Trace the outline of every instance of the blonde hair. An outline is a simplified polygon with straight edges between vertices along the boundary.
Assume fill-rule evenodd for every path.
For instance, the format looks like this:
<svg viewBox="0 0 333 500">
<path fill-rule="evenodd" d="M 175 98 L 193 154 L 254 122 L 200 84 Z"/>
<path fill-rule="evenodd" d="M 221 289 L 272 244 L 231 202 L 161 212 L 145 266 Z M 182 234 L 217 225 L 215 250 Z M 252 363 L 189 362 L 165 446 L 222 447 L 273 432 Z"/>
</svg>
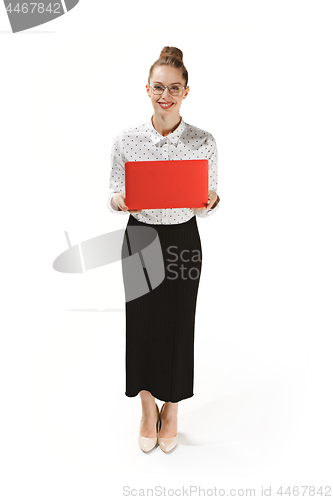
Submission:
<svg viewBox="0 0 333 500">
<path fill-rule="evenodd" d="M 165 65 L 176 68 L 181 70 L 183 79 L 185 80 L 185 87 L 187 87 L 188 79 L 188 73 L 183 63 L 183 53 L 179 48 L 173 47 L 165 46 L 162 50 L 160 54 L 159 59 L 154 62 L 150 69 L 148 79 L 148 83 L 149 85 L 151 80 L 154 69 L 159 66 Z"/>
</svg>

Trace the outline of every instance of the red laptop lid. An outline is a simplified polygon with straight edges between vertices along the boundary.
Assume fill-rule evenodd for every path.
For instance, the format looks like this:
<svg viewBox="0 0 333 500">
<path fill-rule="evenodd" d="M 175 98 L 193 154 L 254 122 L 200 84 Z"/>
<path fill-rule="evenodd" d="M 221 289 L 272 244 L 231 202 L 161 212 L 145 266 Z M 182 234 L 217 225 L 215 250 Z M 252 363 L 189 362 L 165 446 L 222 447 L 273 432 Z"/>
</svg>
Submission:
<svg viewBox="0 0 333 500">
<path fill-rule="evenodd" d="M 130 210 L 141 209 L 191 208 L 197 208 L 206 207 L 208 200 L 208 169 L 209 165 L 207 159 L 195 159 L 191 160 L 170 160 L 148 161 L 125 161 L 125 200 L 126 204 Z"/>
</svg>

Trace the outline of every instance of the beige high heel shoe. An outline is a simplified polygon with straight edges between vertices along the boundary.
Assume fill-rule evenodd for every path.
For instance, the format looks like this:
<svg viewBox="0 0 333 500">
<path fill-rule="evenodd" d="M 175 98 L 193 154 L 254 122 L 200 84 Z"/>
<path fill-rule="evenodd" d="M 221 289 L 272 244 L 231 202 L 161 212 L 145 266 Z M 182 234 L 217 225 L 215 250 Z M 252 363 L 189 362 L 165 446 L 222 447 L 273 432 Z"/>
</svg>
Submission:
<svg viewBox="0 0 333 500">
<path fill-rule="evenodd" d="M 139 438 L 138 436 L 139 445 L 142 451 L 146 452 L 150 451 L 156 446 L 157 442 L 157 436 L 152 438 L 141 436 L 140 431 L 139 434 Z M 158 416 L 157 417 L 156 427 L 156 431 L 158 434 L 159 418 L 160 418 L 158 405 L 155 403 L 156 407 Z"/>
<path fill-rule="evenodd" d="M 176 436 L 169 438 L 164 438 L 160 437 L 158 433 L 158 438 L 157 438 L 160 448 L 166 453 L 170 452 L 171 450 L 175 448 L 178 442 L 178 431 L 176 435 Z M 159 418 L 159 430 L 158 432 L 160 432 L 161 426 L 161 414 L 165 405 L 165 403 L 164 403 L 161 408 Z"/>
</svg>

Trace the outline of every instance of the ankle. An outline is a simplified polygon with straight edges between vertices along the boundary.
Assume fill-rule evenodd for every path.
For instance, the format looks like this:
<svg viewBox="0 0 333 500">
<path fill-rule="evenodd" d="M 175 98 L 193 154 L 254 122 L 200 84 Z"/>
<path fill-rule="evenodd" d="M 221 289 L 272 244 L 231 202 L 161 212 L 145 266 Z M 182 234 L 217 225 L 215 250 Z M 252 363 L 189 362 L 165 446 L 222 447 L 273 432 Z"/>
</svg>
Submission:
<svg viewBox="0 0 333 500">
<path fill-rule="evenodd" d="M 156 416 L 157 415 L 157 411 L 156 404 L 155 402 L 152 404 L 142 404 L 142 414 L 143 418 L 148 418 L 152 417 L 152 415 Z"/>
<path fill-rule="evenodd" d="M 178 404 L 165 404 L 161 413 L 161 418 L 163 418 L 165 420 L 173 420 L 173 419 L 177 418 L 178 412 Z"/>
</svg>

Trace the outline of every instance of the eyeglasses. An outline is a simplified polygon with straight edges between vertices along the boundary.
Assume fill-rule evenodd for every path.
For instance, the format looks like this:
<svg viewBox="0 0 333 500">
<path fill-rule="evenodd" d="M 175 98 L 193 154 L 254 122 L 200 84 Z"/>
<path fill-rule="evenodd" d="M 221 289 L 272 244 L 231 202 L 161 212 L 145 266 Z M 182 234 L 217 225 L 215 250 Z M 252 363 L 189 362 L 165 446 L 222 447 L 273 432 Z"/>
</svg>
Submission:
<svg viewBox="0 0 333 500">
<path fill-rule="evenodd" d="M 148 84 L 148 85 L 152 90 L 154 95 L 159 95 L 163 94 L 164 90 L 167 88 L 170 94 L 173 95 L 181 95 L 184 89 L 188 88 L 183 86 L 178 85 L 162 86 L 164 85 L 155 84 L 152 86 Z"/>
</svg>

